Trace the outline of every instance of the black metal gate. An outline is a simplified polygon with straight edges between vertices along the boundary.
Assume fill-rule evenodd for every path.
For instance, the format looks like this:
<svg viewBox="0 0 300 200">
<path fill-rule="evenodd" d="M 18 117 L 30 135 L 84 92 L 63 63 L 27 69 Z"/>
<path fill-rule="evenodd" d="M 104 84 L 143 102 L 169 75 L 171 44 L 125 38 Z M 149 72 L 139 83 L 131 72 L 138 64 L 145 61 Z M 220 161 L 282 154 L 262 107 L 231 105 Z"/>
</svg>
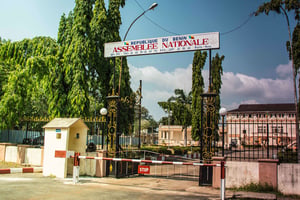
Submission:
<svg viewBox="0 0 300 200">
<path fill-rule="evenodd" d="M 199 181 L 199 185 L 207 185 L 211 186 L 212 184 L 213 168 L 212 166 L 201 166 L 200 168 Z"/>
<path fill-rule="evenodd" d="M 215 140 L 216 142 L 216 125 L 219 123 L 216 123 L 216 106 L 215 108 L 216 93 L 206 93 L 201 95 L 202 99 L 201 100 L 201 120 L 200 143 L 200 160 L 201 162 L 210 163 L 214 154 L 217 150 L 216 149 Z M 199 185 L 212 185 L 213 168 L 210 166 L 202 166 L 199 170 Z"/>
<path fill-rule="evenodd" d="M 138 174 L 138 167 L 139 163 L 131 162 L 108 161 L 110 160 L 106 161 L 106 176 L 109 176 L 117 178 L 127 177 Z"/>
</svg>

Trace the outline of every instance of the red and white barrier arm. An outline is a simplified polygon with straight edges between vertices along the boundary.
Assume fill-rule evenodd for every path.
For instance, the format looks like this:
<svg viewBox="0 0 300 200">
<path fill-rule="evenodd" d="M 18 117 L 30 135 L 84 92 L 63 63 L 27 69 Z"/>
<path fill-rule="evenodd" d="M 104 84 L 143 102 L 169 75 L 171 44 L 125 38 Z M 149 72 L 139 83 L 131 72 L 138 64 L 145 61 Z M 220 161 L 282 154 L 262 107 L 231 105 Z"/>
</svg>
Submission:
<svg viewBox="0 0 300 200">
<path fill-rule="evenodd" d="M 222 166 L 219 164 L 208 164 L 202 163 L 184 162 L 176 162 L 166 161 L 148 160 L 142 160 L 134 159 L 118 158 L 114 158 L 100 157 L 82 156 L 78 156 L 79 159 L 87 159 L 104 160 L 116 161 L 123 162 L 129 162 L 146 163 L 161 164 L 178 165 L 186 165 L 203 166 Z M 73 157 L 72 155 L 71 157 Z"/>
</svg>

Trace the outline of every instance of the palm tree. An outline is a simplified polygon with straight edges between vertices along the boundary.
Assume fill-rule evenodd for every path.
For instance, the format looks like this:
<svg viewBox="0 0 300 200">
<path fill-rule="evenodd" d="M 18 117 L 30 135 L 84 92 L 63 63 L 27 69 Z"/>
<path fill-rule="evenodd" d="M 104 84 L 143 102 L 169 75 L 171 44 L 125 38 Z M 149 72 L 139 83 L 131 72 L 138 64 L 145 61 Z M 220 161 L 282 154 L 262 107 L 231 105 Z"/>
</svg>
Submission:
<svg viewBox="0 0 300 200">
<path fill-rule="evenodd" d="M 187 127 L 191 125 L 192 115 L 191 109 L 192 99 L 192 91 L 187 94 L 181 89 L 175 89 L 174 94 L 175 92 L 175 96 L 170 97 L 167 101 L 168 102 L 161 102 L 157 103 L 164 109 L 167 109 L 171 111 L 172 111 L 172 119 L 174 120 L 174 124 L 181 125 L 182 125 L 182 130 L 184 130 L 184 146 L 187 146 Z"/>
</svg>

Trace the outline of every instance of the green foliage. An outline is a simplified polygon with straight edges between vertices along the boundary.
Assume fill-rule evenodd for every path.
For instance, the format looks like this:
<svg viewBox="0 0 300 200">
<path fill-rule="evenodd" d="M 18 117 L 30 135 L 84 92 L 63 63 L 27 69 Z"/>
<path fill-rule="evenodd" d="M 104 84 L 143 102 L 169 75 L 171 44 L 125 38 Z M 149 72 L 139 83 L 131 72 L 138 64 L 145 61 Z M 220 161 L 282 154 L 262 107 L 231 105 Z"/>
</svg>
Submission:
<svg viewBox="0 0 300 200">
<path fill-rule="evenodd" d="M 74 20 L 71 32 L 72 39 L 70 44 L 67 48 L 67 50 L 64 56 L 65 57 L 64 62 L 66 77 L 65 75 L 66 82 L 70 87 L 68 92 L 67 99 L 68 112 L 71 117 L 85 116 L 89 116 L 89 101 L 88 94 L 89 96 L 88 85 L 89 80 L 88 71 L 89 62 L 90 32 L 90 22 L 92 18 L 92 1 L 90 0 L 83 1 L 79 0 L 76 0 L 76 4 L 74 10 Z"/>
<path fill-rule="evenodd" d="M 204 82 L 202 74 L 202 71 L 204 67 L 207 56 L 207 52 L 196 51 L 194 54 L 193 64 L 192 71 L 193 69 L 192 80 L 192 97 L 193 95 L 192 104 L 192 137 L 194 141 L 199 140 L 201 127 L 200 121 L 201 123 L 201 95 L 204 91 Z"/>
<path fill-rule="evenodd" d="M 167 155 L 171 155 L 173 153 L 169 150 L 167 149 L 169 148 L 162 146 L 158 149 L 158 153 Z"/>
<path fill-rule="evenodd" d="M 300 24 L 297 24 L 293 32 L 292 38 L 293 54 L 294 64 L 297 74 L 300 67 Z M 289 40 L 286 45 L 287 45 L 287 49 L 289 53 L 289 58 L 291 61 L 291 48 Z"/>
<path fill-rule="evenodd" d="M 273 188 L 274 187 L 266 183 L 264 184 L 249 183 L 251 184 L 248 184 L 238 188 L 232 188 L 232 190 L 240 191 L 257 192 L 263 193 L 266 192 L 271 193 L 275 193 L 280 194 L 277 189 Z"/>
<path fill-rule="evenodd" d="M 187 154 L 187 153 L 189 149 L 190 148 L 184 147 L 179 147 L 173 146 L 175 147 L 171 147 L 174 151 L 174 155 L 178 155 L 182 156 L 186 154 Z"/>
<path fill-rule="evenodd" d="M 300 10 L 300 2 L 297 0 L 283 0 L 285 1 L 279 0 L 272 0 L 269 2 L 267 2 L 261 5 L 257 10 L 255 14 L 256 16 L 260 14 L 261 13 L 265 13 L 267 16 L 271 10 L 279 14 L 284 10 L 288 11 L 286 12 L 294 11 L 294 14 L 295 20 L 299 21 L 300 17 L 299 18 Z"/>
<path fill-rule="evenodd" d="M 1 74 L 1 88 L 0 115 L 4 120 L 0 122 L 0 126 L 4 128 L 8 127 L 12 127 L 18 124 L 20 116 L 29 115 L 34 116 L 47 114 L 47 94 L 45 91 L 49 69 L 51 69 L 57 52 L 57 46 L 55 40 L 47 37 L 37 37 L 30 40 L 28 39 L 18 42 L 7 42 L 0 47 L 0 58 L 1 60 L 0 65 L 5 73 Z"/>
<path fill-rule="evenodd" d="M 173 113 L 171 114 L 170 115 L 170 124 L 182 125 L 185 130 L 190 124 L 191 126 L 191 106 L 192 100 L 191 91 L 187 96 L 182 89 L 175 89 L 174 94 L 175 92 L 175 96 L 170 97 L 166 102 L 158 102 L 158 105 L 163 109 L 168 112 Z M 168 124 L 168 118 L 165 118 L 165 120 L 164 124 Z"/>
<path fill-rule="evenodd" d="M 31 39 L 27 39 L 17 42 L 6 41 L 0 38 L 0 115 L 3 120 L 0 125 L 3 127 L 11 127 L 18 124 L 19 119 L 25 115 L 32 116 L 37 116 L 66 117 L 71 116 L 75 117 L 94 116 L 95 110 L 99 113 L 99 109 L 105 105 L 107 95 L 111 93 L 112 85 L 112 77 L 113 61 L 104 58 L 104 42 L 120 41 L 119 30 L 121 23 L 121 17 L 119 9 L 125 5 L 125 0 L 110 0 L 108 10 L 105 9 L 104 0 L 85 0 L 87 1 L 76 0 L 76 4 L 74 10 L 67 15 L 63 14 L 61 17 L 58 30 L 57 41 L 47 37 L 38 37 Z M 128 133 L 130 124 L 133 119 L 133 106 L 125 103 L 121 103 L 121 111 L 120 115 L 122 132 Z M 123 58 L 122 96 L 131 96 L 130 80 L 129 71 L 126 60 Z M 116 59 L 116 67 L 120 65 L 120 59 Z M 116 73 L 118 75 L 118 67 Z"/>
<path fill-rule="evenodd" d="M 221 107 L 220 93 L 222 84 L 222 80 L 221 78 L 223 74 L 223 72 L 222 63 L 225 57 L 223 56 L 220 57 L 218 53 L 217 53 L 215 57 L 213 57 L 211 65 L 212 67 L 212 76 L 213 78 L 212 83 L 212 87 L 213 91 L 217 94 L 215 102 L 215 109 L 216 111 L 214 116 L 213 117 L 213 121 L 216 132 L 215 133 L 216 140 L 218 140 L 218 135 L 219 137 L 218 130 L 218 126 L 220 115 L 219 116 L 219 111 Z"/>
<path fill-rule="evenodd" d="M 297 155 L 297 151 L 294 152 L 290 150 L 286 150 L 286 151 L 281 152 L 283 151 L 281 151 L 277 153 L 277 157 L 278 157 L 280 164 L 281 162 L 298 163 Z"/>
</svg>

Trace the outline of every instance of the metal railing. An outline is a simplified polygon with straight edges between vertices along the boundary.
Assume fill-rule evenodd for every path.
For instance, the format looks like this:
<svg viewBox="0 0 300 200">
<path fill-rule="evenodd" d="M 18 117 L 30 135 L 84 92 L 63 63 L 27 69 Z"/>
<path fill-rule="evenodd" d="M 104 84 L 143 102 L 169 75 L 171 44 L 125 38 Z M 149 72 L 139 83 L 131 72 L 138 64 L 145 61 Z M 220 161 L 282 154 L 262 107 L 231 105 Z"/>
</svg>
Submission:
<svg viewBox="0 0 300 200">
<path fill-rule="evenodd" d="M 297 153 L 295 123 L 287 121 L 279 121 L 255 122 L 251 122 L 239 120 L 240 121 L 226 122 L 225 124 L 224 145 L 222 142 L 218 142 L 219 146 L 221 145 L 224 150 L 224 156 L 226 156 L 228 160 L 246 160 L 248 161 L 262 159 L 279 159 L 280 162 L 297 162 Z M 222 140 L 223 132 L 224 131 L 220 130 L 220 135 L 219 139 Z M 220 151 L 218 151 L 218 155 L 220 155 Z"/>
</svg>

